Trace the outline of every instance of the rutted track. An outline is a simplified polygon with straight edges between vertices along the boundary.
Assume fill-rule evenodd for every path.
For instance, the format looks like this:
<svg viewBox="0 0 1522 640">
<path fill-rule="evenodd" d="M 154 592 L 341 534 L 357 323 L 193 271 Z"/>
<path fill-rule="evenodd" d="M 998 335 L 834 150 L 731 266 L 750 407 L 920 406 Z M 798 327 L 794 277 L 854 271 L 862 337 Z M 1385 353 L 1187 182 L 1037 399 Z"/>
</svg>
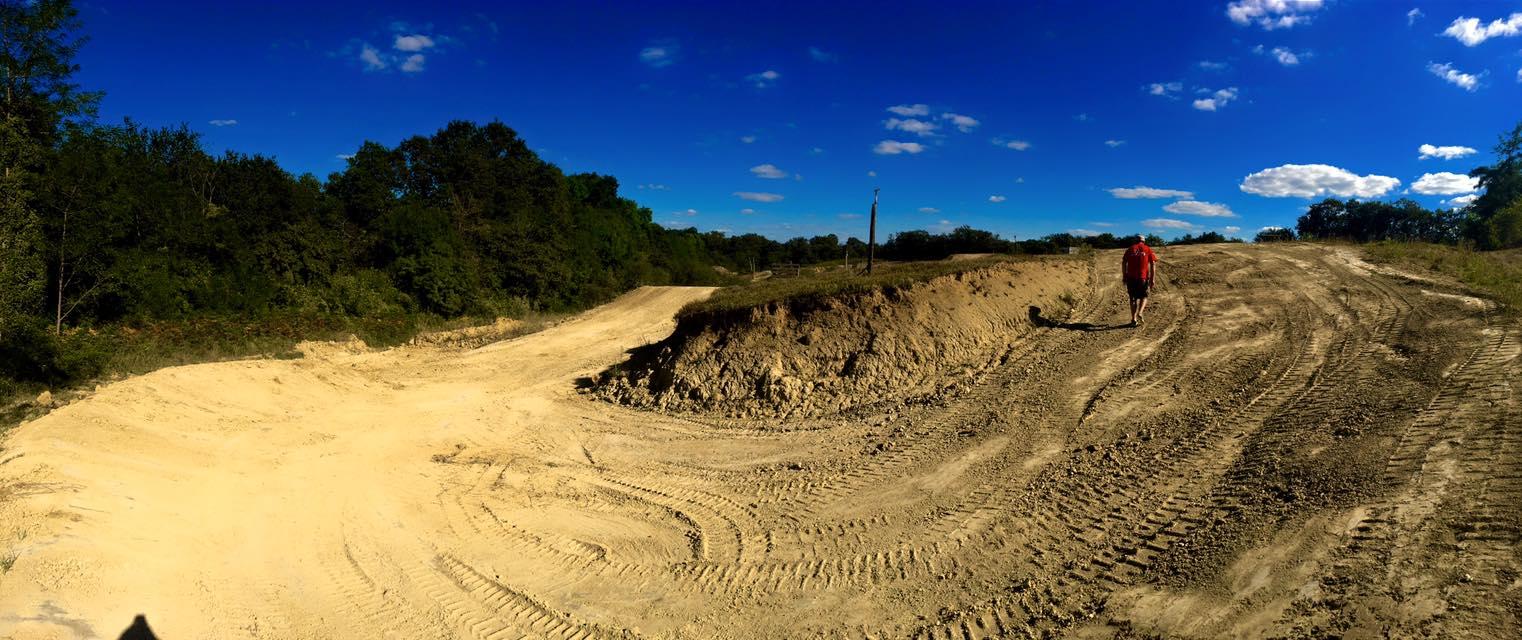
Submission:
<svg viewBox="0 0 1522 640">
<path fill-rule="evenodd" d="M 1071 317 L 1036 329 L 993 368 L 905 402 L 805 422 L 670 416 L 617 408 L 576 393 L 572 383 L 669 330 L 671 312 L 704 290 L 645 289 L 544 333 L 467 352 L 430 348 L 178 368 L 124 382 L 17 430 L 0 459 L 0 519 L 15 565 L 0 583 L 0 637 L 112 637 L 139 612 L 165 637 L 613 638 L 1262 636 L 1357 635 L 1497 637 L 1516 631 L 1521 615 L 1522 411 L 1516 395 L 1522 335 L 1480 301 L 1430 295 L 1339 250 L 1293 245 L 1194 247 L 1164 250 L 1163 280 L 1145 325 L 1123 329 L 1123 295 L 1103 254 Z"/>
</svg>

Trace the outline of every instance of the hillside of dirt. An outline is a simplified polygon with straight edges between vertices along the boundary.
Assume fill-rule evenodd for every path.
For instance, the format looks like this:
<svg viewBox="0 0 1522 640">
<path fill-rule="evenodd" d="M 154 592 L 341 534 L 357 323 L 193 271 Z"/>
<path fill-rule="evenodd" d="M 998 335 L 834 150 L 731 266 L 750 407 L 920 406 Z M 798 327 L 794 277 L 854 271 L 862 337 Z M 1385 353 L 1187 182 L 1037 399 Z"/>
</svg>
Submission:
<svg viewBox="0 0 1522 640">
<path fill-rule="evenodd" d="M 1441 278 L 1367 266 L 1354 248 L 1274 244 L 1166 247 L 1148 322 L 1130 329 L 1113 252 L 1086 257 L 1071 311 L 1039 323 L 971 308 L 1010 309 L 1065 290 L 1072 280 L 1023 289 L 993 272 L 803 317 L 777 309 L 734 335 L 738 354 L 762 353 L 767 322 L 776 322 L 775 350 L 800 357 L 812 353 L 781 329 L 813 322 L 849 334 L 851 312 L 876 311 L 900 324 L 873 331 L 944 330 L 942 314 L 1010 335 L 957 338 L 989 347 L 986 359 L 970 352 L 840 405 L 797 403 L 791 417 L 731 417 L 743 400 L 727 396 L 709 408 L 670 401 L 662 412 L 611 403 L 577 386 L 675 332 L 675 312 L 711 290 L 648 287 L 538 333 L 474 348 L 422 344 L 375 352 L 357 344 L 310 350 L 304 359 L 239 361 L 171 368 L 119 382 L 12 430 L 0 445 L 0 638 L 116 638 L 139 615 L 161 638 L 664 638 L 1508 638 L 1522 630 L 1522 337 L 1516 320 Z M 728 343 L 673 357 L 674 369 L 725 362 Z"/>
<path fill-rule="evenodd" d="M 927 396 L 976 377 L 1007 361 L 1043 320 L 1061 319 L 1091 292 L 1091 265 L 1083 261 L 1059 259 L 1004 262 L 903 287 L 884 287 L 823 299 L 791 299 L 750 308 L 684 315 L 669 338 L 637 351 L 632 358 L 599 376 L 598 395 L 636 408 L 711 413 L 739 417 L 816 417 L 872 407 L 888 408 L 906 399 Z"/>
</svg>

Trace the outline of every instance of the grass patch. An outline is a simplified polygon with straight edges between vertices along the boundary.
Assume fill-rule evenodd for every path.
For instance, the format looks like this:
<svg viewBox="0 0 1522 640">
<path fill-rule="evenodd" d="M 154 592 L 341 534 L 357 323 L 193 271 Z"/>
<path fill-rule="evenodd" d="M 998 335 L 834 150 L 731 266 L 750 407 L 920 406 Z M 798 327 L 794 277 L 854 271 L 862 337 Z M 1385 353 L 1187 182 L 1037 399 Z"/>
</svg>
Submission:
<svg viewBox="0 0 1522 640">
<path fill-rule="evenodd" d="M 871 275 L 866 274 L 864 267 L 830 268 L 805 267 L 799 276 L 776 277 L 721 289 L 707 299 L 690 303 L 679 311 L 678 319 L 705 315 L 720 314 L 776 303 L 796 304 L 801 302 L 820 301 L 842 295 L 865 293 L 880 289 L 895 289 L 927 281 L 940 276 L 973 271 L 1004 262 L 1040 260 L 1073 259 L 1066 256 L 1014 256 L 1004 255 L 970 260 L 917 262 L 878 264 Z"/>
<path fill-rule="evenodd" d="M 1383 242 L 1364 246 L 1365 251 L 1374 261 L 1396 264 L 1413 270 L 1434 272 L 1454 278 L 1498 302 L 1505 313 L 1513 316 L 1522 315 L 1522 249 L 1490 251 L 1477 251 L 1472 249 L 1425 243 L 1395 242 Z"/>
</svg>

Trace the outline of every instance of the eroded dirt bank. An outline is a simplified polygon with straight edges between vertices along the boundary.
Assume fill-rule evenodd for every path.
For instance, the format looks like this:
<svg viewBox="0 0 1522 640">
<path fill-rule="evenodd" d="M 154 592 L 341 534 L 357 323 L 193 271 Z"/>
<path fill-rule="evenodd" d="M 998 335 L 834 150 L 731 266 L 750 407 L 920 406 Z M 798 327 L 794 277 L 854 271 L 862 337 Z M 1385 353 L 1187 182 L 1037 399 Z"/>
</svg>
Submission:
<svg viewBox="0 0 1522 640">
<path fill-rule="evenodd" d="M 1235 637 L 1514 637 L 1522 614 L 1522 421 L 1518 329 L 1479 301 L 1363 266 L 1350 251 L 1293 245 L 1166 248 L 1162 282 L 1146 325 L 1128 330 L 1119 283 L 1100 277 L 1066 324 L 1027 330 L 1003 362 L 917 401 L 802 419 L 735 418 L 629 410 L 577 393 L 574 382 L 624 359 L 625 351 L 670 333 L 672 312 L 705 291 L 645 290 L 543 333 L 466 352 L 428 348 L 177 368 L 126 381 L 13 431 L 0 454 L 0 550 L 15 561 L 0 578 L 0 638 L 115 637 L 140 612 L 163 638 L 324 638 Z M 1100 273 L 1110 273 L 1115 256 L 1099 255 Z"/>
<path fill-rule="evenodd" d="M 881 289 L 818 301 L 789 301 L 748 309 L 683 317 L 671 337 L 645 349 L 600 377 L 598 395 L 631 406 L 663 410 L 714 413 L 739 417 L 818 417 L 866 407 L 888 408 L 905 398 L 926 395 L 982 374 L 1008 360 L 1041 320 L 1061 319 L 1091 291 L 1091 264 L 1066 258 L 1001 263 L 983 269 L 939 277 L 913 286 Z"/>
</svg>

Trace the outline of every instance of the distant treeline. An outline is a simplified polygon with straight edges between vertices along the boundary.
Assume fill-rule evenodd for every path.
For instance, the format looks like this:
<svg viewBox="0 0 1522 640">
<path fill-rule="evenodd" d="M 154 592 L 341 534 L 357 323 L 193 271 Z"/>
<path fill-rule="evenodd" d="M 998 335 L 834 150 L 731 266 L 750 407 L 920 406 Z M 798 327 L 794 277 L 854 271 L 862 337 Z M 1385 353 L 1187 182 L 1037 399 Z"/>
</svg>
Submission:
<svg viewBox="0 0 1522 640">
<path fill-rule="evenodd" d="M 146 129 L 130 122 L 120 125 L 72 125 L 36 169 L 31 205 L 38 214 L 38 232 L 24 251 L 36 258 L 37 281 L 45 284 L 29 306 L 31 314 L 72 325 L 141 320 L 181 319 L 204 313 L 256 316 L 273 310 L 362 316 L 422 312 L 443 316 L 515 314 L 527 309 L 573 309 L 595 304 L 641 284 L 717 284 L 723 279 L 714 265 L 734 272 L 866 257 L 865 242 L 825 235 L 780 242 L 758 235 L 667 229 L 652 222 L 651 211 L 620 195 L 616 178 L 594 174 L 566 174 L 538 157 L 512 129 L 500 123 L 455 122 L 430 136 L 414 136 L 393 147 L 367 142 L 325 183 L 309 175 L 293 176 L 268 157 L 230 152 L 213 157 L 188 128 Z M 877 251 L 886 260 L 935 260 L 957 253 L 1055 253 L 1074 246 L 1127 247 L 1131 238 L 1057 234 L 1034 240 L 1010 241 L 990 232 L 964 227 L 941 235 L 913 230 L 893 235 Z M 1200 241 L 1225 241 L 1209 234 Z"/>
<path fill-rule="evenodd" d="M 1038 239 L 1021 240 L 1005 239 L 993 233 L 964 226 L 943 234 L 933 234 L 922 230 L 908 231 L 892 235 L 879 251 L 879 256 L 893 260 L 939 260 L 954 254 L 1051 254 L 1064 252 L 1071 247 L 1087 247 L 1097 249 L 1127 248 L 1136 241 L 1134 235 L 1117 236 L 1107 233 L 1085 236 L 1062 233 L 1048 235 Z M 1148 235 L 1148 244 L 1163 245 L 1165 240 L 1155 235 Z M 1196 240 L 1201 242 L 1212 241 L 1228 241 L 1216 234 L 1217 240 Z"/>
<path fill-rule="evenodd" d="M 1501 138 L 1494 150 L 1498 160 L 1494 165 L 1477 167 L 1468 173 L 1469 177 L 1477 179 L 1479 190 L 1465 206 L 1444 210 L 1430 210 L 1411 200 L 1403 198 L 1394 202 L 1327 199 L 1310 206 L 1305 214 L 1299 217 L 1296 227 L 1302 239 L 1337 239 L 1364 242 L 1391 240 L 1428 242 L 1444 244 L 1467 243 L 1481 249 L 1522 247 L 1522 123 Z"/>
</svg>

